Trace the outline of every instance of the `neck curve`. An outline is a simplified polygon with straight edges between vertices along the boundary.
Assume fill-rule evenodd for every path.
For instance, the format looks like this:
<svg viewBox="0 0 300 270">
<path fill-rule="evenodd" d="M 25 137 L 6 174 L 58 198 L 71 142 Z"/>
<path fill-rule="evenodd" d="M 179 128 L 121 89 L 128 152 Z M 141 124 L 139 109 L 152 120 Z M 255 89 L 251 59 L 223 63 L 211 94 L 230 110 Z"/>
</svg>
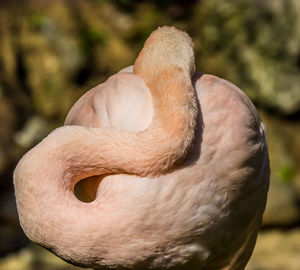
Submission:
<svg viewBox="0 0 300 270">
<path fill-rule="evenodd" d="M 83 205 L 72 194 L 74 186 L 79 180 L 94 175 L 123 173 L 141 176 L 157 176 L 172 171 L 179 163 L 183 161 L 192 145 L 195 136 L 196 120 L 198 112 L 196 98 L 191 80 L 194 70 L 194 55 L 191 41 L 187 34 L 170 27 L 164 27 L 156 30 L 147 40 L 134 65 L 134 73 L 142 79 L 150 90 L 154 106 L 154 114 L 152 122 L 148 128 L 139 132 L 132 132 L 110 128 L 89 128 L 81 126 L 64 126 L 55 130 L 21 159 L 14 172 L 14 181 L 17 204 L 21 224 L 25 232 L 30 239 L 45 246 L 66 260 L 84 265 L 89 265 L 95 255 L 90 252 L 90 247 L 83 245 L 78 249 L 73 248 L 77 245 L 84 228 L 88 230 L 88 225 L 78 220 L 86 217 L 92 220 L 95 206 Z M 98 238 L 94 241 L 102 241 L 102 256 L 107 252 L 105 239 L 110 227 L 99 219 L 99 231 Z M 103 220 L 110 220 L 105 215 L 110 211 L 103 210 Z M 79 222 L 77 226 L 73 226 L 75 222 Z"/>
</svg>

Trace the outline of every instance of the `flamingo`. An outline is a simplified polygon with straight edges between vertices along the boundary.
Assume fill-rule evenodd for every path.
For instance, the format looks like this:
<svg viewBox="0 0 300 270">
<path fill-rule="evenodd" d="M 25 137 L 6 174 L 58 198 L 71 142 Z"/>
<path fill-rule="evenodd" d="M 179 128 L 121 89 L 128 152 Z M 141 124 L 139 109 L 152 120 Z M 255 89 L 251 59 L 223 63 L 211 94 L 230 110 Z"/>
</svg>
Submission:
<svg viewBox="0 0 300 270">
<path fill-rule="evenodd" d="M 264 127 L 254 106 L 248 98 L 240 89 L 229 82 L 212 75 L 195 72 L 195 63 L 192 40 L 187 34 L 173 27 L 163 26 L 154 31 L 146 41 L 133 66 L 127 67 L 83 95 L 71 109 L 63 126 L 56 129 L 21 158 L 14 172 L 14 183 L 16 200 L 20 223 L 26 235 L 33 241 L 48 249 L 66 261 L 76 265 L 98 269 L 163 269 L 242 270 L 248 262 L 255 244 L 265 207 L 269 182 L 269 161 Z M 89 200 L 79 199 L 81 195 Z"/>
</svg>

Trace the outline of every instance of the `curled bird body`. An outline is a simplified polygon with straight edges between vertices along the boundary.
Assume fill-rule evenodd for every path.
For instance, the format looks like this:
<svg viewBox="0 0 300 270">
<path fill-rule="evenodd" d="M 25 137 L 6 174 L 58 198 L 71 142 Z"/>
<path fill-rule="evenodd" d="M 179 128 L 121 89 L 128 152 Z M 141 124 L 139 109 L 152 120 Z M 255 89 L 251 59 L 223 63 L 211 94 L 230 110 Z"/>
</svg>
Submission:
<svg viewBox="0 0 300 270">
<path fill-rule="evenodd" d="M 157 269 L 242 270 L 250 258 L 261 222 L 266 200 L 269 178 L 269 161 L 264 127 L 252 103 L 241 90 L 229 82 L 214 76 L 196 72 L 192 41 L 187 34 L 172 27 L 161 27 L 150 35 L 133 66 L 124 69 L 88 92 L 78 100 L 68 114 L 64 126 L 55 130 L 21 159 L 14 172 L 14 181 L 17 205 L 21 226 L 28 237 L 72 264 L 99 269 Z M 88 203 L 80 201 L 73 193 L 77 186 L 86 196 L 94 200 Z"/>
</svg>

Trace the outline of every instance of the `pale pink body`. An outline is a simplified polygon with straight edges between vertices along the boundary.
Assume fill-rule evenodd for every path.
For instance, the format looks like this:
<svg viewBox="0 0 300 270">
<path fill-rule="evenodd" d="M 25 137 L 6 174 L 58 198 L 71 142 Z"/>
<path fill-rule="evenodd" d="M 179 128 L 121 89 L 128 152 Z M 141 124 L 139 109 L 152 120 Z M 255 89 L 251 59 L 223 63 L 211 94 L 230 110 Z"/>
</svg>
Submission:
<svg viewBox="0 0 300 270">
<path fill-rule="evenodd" d="M 176 131 L 164 144 L 159 141 L 155 144 L 155 132 L 148 134 L 151 143 L 147 149 L 137 140 L 136 151 L 126 145 L 132 133 L 147 130 L 155 120 L 153 99 L 155 95 L 129 67 L 88 92 L 74 105 L 66 120 L 66 126 L 55 131 L 22 158 L 15 172 L 15 185 L 18 209 L 23 229 L 32 240 L 48 248 L 67 261 L 84 266 L 99 268 L 103 266 L 139 269 L 171 269 L 240 270 L 244 268 L 252 252 L 265 206 L 269 175 L 269 163 L 264 128 L 254 107 L 242 91 L 230 83 L 211 75 L 193 74 L 193 83 L 198 101 L 195 132 L 187 133 L 191 138 L 191 149 L 172 161 L 177 164 L 171 168 L 168 163 L 162 173 L 151 168 L 162 161 L 155 154 L 176 141 Z M 74 186 L 79 180 L 92 175 L 107 175 L 100 183 L 95 200 L 88 204 L 78 200 L 73 193 Z M 186 132 L 175 110 L 172 118 L 159 118 L 172 128 L 177 125 Z M 103 167 L 101 157 L 107 153 L 112 164 L 110 168 Z M 128 156 L 130 160 L 123 171 L 117 161 Z M 107 132 L 107 138 L 99 150 L 95 142 L 100 135 L 105 137 Z M 146 164 L 147 160 L 143 155 L 149 155 L 154 165 Z M 144 161 L 146 169 L 139 170 L 140 160 Z M 137 175 L 147 175 L 143 177 L 129 174 L 132 166 Z M 128 130 L 119 137 L 117 130 Z M 92 129 L 71 125 L 81 125 Z M 98 159 L 100 166 L 94 162 Z"/>
</svg>

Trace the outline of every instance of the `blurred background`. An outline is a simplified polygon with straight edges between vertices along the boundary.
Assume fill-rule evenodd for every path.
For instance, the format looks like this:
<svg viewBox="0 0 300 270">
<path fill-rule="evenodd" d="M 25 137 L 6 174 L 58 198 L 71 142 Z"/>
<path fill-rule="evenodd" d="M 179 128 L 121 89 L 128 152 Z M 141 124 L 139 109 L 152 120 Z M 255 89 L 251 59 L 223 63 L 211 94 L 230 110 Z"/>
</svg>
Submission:
<svg viewBox="0 0 300 270">
<path fill-rule="evenodd" d="M 258 108 L 267 129 L 272 174 L 268 202 L 263 225 L 254 254 L 246 270 L 300 270 L 300 82 L 300 0 L 242 0 L 220 1 L 216 0 L 162 1 L 105 0 L 71 1 L 9 1 L 1 0 L 0 5 L 0 270 L 66 269 L 81 269 L 67 264 L 45 250 L 29 242 L 24 235 L 19 225 L 15 206 L 12 182 L 12 172 L 21 155 L 38 142 L 54 128 L 61 125 L 69 109 L 77 98 L 90 88 L 102 82 L 110 75 L 133 62 L 145 39 L 158 25 L 173 25 L 188 32 L 195 43 L 197 70 L 219 76 L 231 81 L 247 93 Z"/>
</svg>

